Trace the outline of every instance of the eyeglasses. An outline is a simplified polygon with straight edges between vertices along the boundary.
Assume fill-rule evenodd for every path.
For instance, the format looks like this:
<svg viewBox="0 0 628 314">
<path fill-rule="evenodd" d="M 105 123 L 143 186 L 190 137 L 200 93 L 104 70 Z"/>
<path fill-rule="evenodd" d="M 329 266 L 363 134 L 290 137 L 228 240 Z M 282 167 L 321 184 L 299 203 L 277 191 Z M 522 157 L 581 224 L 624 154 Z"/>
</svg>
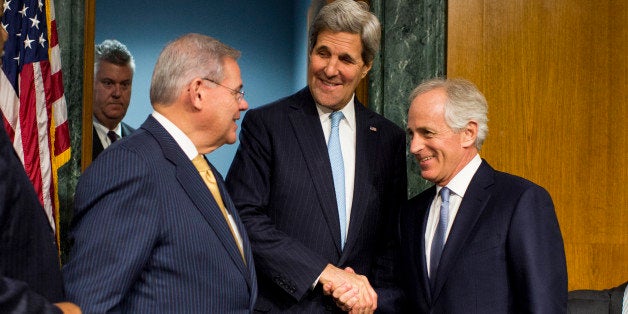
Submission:
<svg viewBox="0 0 628 314">
<path fill-rule="evenodd" d="M 235 97 L 238 102 L 240 102 L 243 100 L 245 93 L 245 92 L 241 90 L 237 90 L 226 86 L 219 83 L 211 79 L 203 77 L 202 79 L 213 83 L 217 85 L 225 88 L 231 91 L 232 93 Z"/>
</svg>

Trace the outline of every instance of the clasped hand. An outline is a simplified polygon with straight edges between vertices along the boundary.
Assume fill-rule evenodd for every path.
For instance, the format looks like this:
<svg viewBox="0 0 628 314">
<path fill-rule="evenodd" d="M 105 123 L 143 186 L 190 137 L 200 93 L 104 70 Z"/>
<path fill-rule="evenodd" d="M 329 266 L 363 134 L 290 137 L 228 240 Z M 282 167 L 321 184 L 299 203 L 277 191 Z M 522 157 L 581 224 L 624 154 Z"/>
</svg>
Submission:
<svg viewBox="0 0 628 314">
<path fill-rule="evenodd" d="M 333 297 L 338 307 L 344 311 L 352 313 L 373 313 L 377 307 L 377 295 L 366 277 L 362 275 L 356 274 L 352 268 L 348 267 L 343 270 L 330 264 L 328 264 L 321 275 L 319 282 L 323 285 L 323 291 L 325 295 L 329 295 Z"/>
</svg>

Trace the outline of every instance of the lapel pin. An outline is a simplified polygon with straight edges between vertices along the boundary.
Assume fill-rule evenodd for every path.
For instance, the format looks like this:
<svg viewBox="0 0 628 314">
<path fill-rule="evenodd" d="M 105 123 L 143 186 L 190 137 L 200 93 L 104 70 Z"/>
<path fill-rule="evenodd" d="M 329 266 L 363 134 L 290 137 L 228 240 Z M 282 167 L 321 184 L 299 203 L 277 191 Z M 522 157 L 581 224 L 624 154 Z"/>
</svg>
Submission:
<svg viewBox="0 0 628 314">
<path fill-rule="evenodd" d="M 374 132 L 377 132 L 377 128 L 373 126 L 372 127 L 371 125 L 369 129 Z"/>
</svg>

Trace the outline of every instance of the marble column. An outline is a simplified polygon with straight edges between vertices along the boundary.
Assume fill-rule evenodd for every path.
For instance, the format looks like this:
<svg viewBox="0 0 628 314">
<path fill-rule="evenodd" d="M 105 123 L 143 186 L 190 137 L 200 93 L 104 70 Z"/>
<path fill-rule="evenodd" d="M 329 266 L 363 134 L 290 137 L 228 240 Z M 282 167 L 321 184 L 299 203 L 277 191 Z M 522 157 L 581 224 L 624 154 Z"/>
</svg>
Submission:
<svg viewBox="0 0 628 314">
<path fill-rule="evenodd" d="M 60 168 L 58 181 L 60 205 L 60 240 L 62 262 L 66 259 L 69 249 L 67 234 L 69 230 L 71 217 L 72 217 L 74 192 L 80 175 L 81 134 L 82 122 L 83 58 L 84 0 L 54 0 L 61 58 L 65 97 L 67 104 L 69 126 L 71 142 L 71 160 Z"/>
<path fill-rule="evenodd" d="M 380 54 L 376 58 L 370 74 L 369 87 L 369 107 L 406 129 L 407 113 L 409 105 L 408 97 L 413 88 L 425 79 L 445 75 L 446 11 L 446 0 L 370 0 L 372 10 L 378 17 L 382 25 L 382 40 Z M 412 197 L 432 185 L 420 177 L 420 170 L 412 154 L 407 153 L 408 175 L 408 196 Z"/>
</svg>

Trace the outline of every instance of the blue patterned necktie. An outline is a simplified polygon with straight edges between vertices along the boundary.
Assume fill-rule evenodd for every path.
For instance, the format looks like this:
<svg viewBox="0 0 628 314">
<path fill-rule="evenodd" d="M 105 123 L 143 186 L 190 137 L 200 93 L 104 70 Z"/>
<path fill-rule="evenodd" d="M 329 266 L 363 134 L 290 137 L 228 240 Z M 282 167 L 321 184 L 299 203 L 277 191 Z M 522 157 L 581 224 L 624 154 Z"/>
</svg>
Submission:
<svg viewBox="0 0 628 314">
<path fill-rule="evenodd" d="M 430 260 L 430 281 L 433 285 L 435 281 L 436 273 L 440 260 L 442 251 L 446 241 L 446 235 L 449 217 L 449 201 L 450 191 L 447 187 L 443 187 L 440 191 L 441 201 L 439 221 L 432 242 Z"/>
<path fill-rule="evenodd" d="M 346 237 L 346 214 L 345 191 L 344 165 L 339 136 L 339 126 L 340 120 L 344 117 L 342 112 L 336 111 L 331 114 L 331 132 L 328 144 L 328 151 L 330 159 L 333 177 L 335 191 L 339 216 L 341 240 L 341 247 L 344 248 Z"/>
</svg>

